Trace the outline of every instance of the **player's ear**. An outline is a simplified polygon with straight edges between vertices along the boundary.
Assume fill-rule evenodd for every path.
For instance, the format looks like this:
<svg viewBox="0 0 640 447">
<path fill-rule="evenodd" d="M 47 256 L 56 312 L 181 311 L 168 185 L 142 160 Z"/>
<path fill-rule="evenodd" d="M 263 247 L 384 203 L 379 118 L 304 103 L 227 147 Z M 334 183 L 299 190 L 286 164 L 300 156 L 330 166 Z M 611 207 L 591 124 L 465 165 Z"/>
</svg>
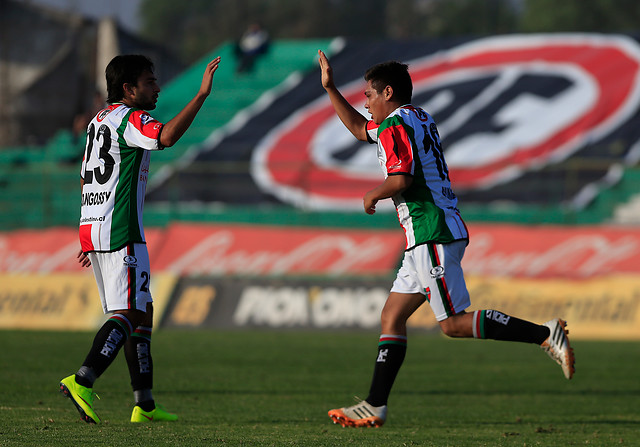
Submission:
<svg viewBox="0 0 640 447">
<path fill-rule="evenodd" d="M 393 88 L 389 85 L 388 85 L 384 88 L 383 93 L 384 99 L 388 101 L 393 97 Z"/>
<path fill-rule="evenodd" d="M 125 96 L 133 96 L 134 94 L 134 93 L 133 89 L 134 85 L 129 83 L 124 83 L 123 86 L 123 92 Z"/>
</svg>

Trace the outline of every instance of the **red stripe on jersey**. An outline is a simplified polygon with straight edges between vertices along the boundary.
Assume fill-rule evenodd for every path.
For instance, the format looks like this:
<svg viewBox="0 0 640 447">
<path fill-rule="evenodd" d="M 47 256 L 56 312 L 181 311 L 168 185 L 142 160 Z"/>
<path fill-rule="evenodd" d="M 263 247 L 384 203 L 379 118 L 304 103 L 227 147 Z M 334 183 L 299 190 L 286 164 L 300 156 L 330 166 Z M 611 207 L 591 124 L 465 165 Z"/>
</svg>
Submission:
<svg viewBox="0 0 640 447">
<path fill-rule="evenodd" d="M 131 114 L 129 118 L 129 122 L 141 132 L 146 137 L 154 139 L 158 139 L 161 130 L 163 126 L 163 124 L 151 117 L 146 111 L 140 110 L 136 110 Z"/>
<path fill-rule="evenodd" d="M 386 170 L 388 174 L 399 173 L 412 173 L 413 163 L 413 153 L 410 139 L 404 127 L 400 125 L 394 125 L 383 130 L 379 137 L 379 139 L 386 153 Z"/>
<path fill-rule="evenodd" d="M 79 237 L 82 251 L 86 253 L 87 252 L 95 251 L 95 247 L 93 246 L 91 234 L 92 225 L 81 225 L 79 228 Z"/>
</svg>

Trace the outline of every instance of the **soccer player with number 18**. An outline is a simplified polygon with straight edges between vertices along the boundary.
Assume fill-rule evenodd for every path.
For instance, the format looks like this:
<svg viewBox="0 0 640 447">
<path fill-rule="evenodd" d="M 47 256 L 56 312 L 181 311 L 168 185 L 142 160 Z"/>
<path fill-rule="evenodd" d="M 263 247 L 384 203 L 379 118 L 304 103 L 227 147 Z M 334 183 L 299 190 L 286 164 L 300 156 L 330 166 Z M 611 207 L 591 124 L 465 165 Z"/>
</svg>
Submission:
<svg viewBox="0 0 640 447">
<path fill-rule="evenodd" d="M 381 184 L 364 195 L 363 204 L 365 213 L 374 214 L 377 201 L 391 198 L 396 206 L 399 220 L 406 234 L 407 243 L 403 261 L 382 311 L 378 351 L 368 397 L 352 406 L 329 410 L 329 417 L 337 424 L 347 427 L 381 426 L 386 421 L 388 396 L 405 356 L 407 345 L 407 319 L 427 300 L 443 332 L 448 336 L 511 341 L 537 344 L 560 365 L 566 378 L 570 380 L 574 372 L 574 355 L 567 336 L 566 323 L 560 319 L 554 319 L 540 325 L 493 310 L 465 311 L 471 305 L 461 263 L 470 236 L 457 208 L 457 199 L 452 189 L 437 127 L 432 117 L 424 110 L 411 104 L 413 86 L 407 65 L 392 61 L 376 65 L 366 71 L 365 107 L 371 116 L 369 121 L 347 102 L 334 84 L 332 68 L 324 53 L 319 51 L 321 81 L 338 116 L 347 129 L 359 140 L 377 144 L 378 156 L 385 178 Z"/>
</svg>

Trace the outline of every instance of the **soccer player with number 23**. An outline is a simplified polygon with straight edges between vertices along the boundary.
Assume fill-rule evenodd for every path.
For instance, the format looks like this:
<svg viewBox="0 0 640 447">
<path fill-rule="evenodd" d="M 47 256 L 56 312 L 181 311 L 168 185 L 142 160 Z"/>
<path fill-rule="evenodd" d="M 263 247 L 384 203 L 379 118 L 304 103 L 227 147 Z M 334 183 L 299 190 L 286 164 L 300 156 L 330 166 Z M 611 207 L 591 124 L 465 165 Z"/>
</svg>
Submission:
<svg viewBox="0 0 640 447">
<path fill-rule="evenodd" d="M 94 408 L 94 382 L 104 373 L 123 347 L 129 370 L 135 403 L 130 422 L 174 421 L 178 417 L 156 404 L 152 395 L 153 366 L 150 348 L 153 320 L 149 259 L 142 223 L 142 215 L 151 151 L 164 149 L 175 144 L 190 126 L 212 89 L 213 77 L 220 63 L 219 56 L 207 64 L 198 92 L 176 116 L 164 124 L 151 117 L 146 111 L 155 109 L 159 91 L 152 61 L 142 55 L 120 55 L 112 59 L 105 71 L 108 95 L 107 106 L 92 119 L 87 128 L 87 142 L 81 169 L 82 201 L 79 233 L 81 248 L 78 258 L 83 267 L 92 266 L 104 312 L 112 314 L 99 330 L 82 365 L 76 373 L 61 380 L 60 391 L 72 401 L 86 423 L 100 423 Z"/>
<path fill-rule="evenodd" d="M 384 182 L 364 195 L 363 204 L 365 213 L 375 214 L 377 201 L 392 198 L 407 241 L 403 260 L 381 314 L 381 332 L 372 380 L 368 397 L 352 406 L 331 410 L 327 413 L 334 423 L 347 427 L 380 427 L 386 422 L 388 397 L 397 374 L 404 360 L 407 347 L 407 320 L 425 301 L 429 303 L 443 333 L 448 336 L 521 342 L 537 344 L 560 365 L 566 378 L 570 380 L 575 371 L 573 350 L 570 345 L 565 321 L 557 318 L 540 325 L 493 310 L 465 311 L 471 305 L 461 263 L 470 236 L 458 210 L 436 124 L 428 112 L 411 104 L 413 87 L 407 64 L 391 61 L 372 66 L 365 74 L 365 106 L 372 119 L 367 119 L 348 103 L 334 84 L 332 68 L 325 54 L 318 51 L 322 84 L 338 117 L 350 132 L 359 140 L 377 144 L 378 157 L 384 174 Z"/>
</svg>

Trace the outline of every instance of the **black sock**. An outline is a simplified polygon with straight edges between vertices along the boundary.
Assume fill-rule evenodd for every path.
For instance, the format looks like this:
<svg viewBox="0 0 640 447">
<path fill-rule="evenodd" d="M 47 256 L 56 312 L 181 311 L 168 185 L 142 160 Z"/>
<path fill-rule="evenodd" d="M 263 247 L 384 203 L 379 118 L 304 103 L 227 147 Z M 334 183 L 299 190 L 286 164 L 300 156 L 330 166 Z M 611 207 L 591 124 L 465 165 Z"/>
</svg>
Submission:
<svg viewBox="0 0 640 447">
<path fill-rule="evenodd" d="M 129 337 L 131 325 L 127 318 L 121 315 L 117 314 L 107 320 L 97 333 L 94 339 L 93 344 L 83 364 L 83 367 L 90 368 L 93 374 L 89 376 L 82 374 L 76 376 L 76 381 L 83 386 L 93 387 L 93 382 L 106 370 L 116 357 L 119 351 Z"/>
<path fill-rule="evenodd" d="M 404 360 L 407 347 L 407 337 L 398 335 L 388 335 L 382 334 L 379 339 L 378 352 L 372 381 L 368 397 L 367 396 L 366 401 L 373 406 L 377 406 L 386 405 L 392 387 L 398 372 Z"/>
<path fill-rule="evenodd" d="M 139 326 L 133 333 L 125 345 L 125 355 L 129 371 L 136 404 L 146 411 L 151 411 L 155 407 L 151 393 L 153 386 L 153 364 L 150 345 L 152 328 L 148 327 Z"/>
<path fill-rule="evenodd" d="M 75 373 L 75 381 L 79 384 L 88 388 L 92 388 L 94 383 L 97 378 L 95 373 L 93 369 L 87 366 L 83 366 Z"/>
<path fill-rule="evenodd" d="M 125 354 L 130 374 L 132 388 L 135 390 L 150 389 L 153 387 L 153 365 L 150 346 L 151 328 L 143 327 L 138 327 L 134 332 L 125 345 Z"/>
<path fill-rule="evenodd" d="M 495 310 L 480 310 L 474 312 L 473 319 L 473 333 L 475 338 L 522 342 L 529 343 L 541 344 L 550 336 L 550 330 L 546 326 L 535 324 L 531 322 L 507 315 Z"/>
<path fill-rule="evenodd" d="M 136 402 L 136 405 L 140 407 L 143 411 L 149 412 L 153 411 L 155 408 L 155 404 L 154 400 L 144 400 L 146 401 Z"/>
</svg>

